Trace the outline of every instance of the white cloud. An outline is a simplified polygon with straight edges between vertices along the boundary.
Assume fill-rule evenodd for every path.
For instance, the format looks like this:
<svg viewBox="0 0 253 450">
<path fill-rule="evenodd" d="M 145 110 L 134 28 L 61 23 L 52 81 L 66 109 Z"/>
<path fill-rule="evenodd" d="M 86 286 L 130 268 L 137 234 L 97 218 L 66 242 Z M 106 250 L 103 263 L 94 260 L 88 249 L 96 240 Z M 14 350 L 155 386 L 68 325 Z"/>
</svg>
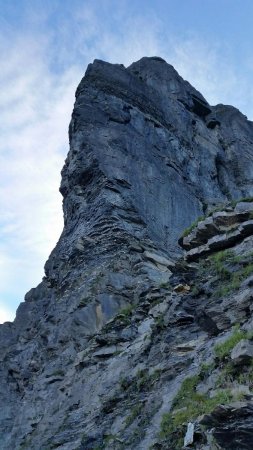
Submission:
<svg viewBox="0 0 253 450">
<path fill-rule="evenodd" d="M 13 321 L 15 317 L 15 311 L 14 313 L 13 309 L 9 309 L 4 306 L 1 306 L 0 304 L 0 323 L 3 323 L 9 321 Z"/>
<path fill-rule="evenodd" d="M 0 278 L 0 292 L 5 306 L 0 317 L 6 319 L 22 299 L 26 291 L 39 282 L 43 275 L 43 265 L 59 236 L 62 228 L 61 196 L 58 191 L 60 180 L 60 173 L 68 148 L 68 125 L 71 115 L 74 99 L 74 92 L 82 74 L 78 69 L 71 67 L 58 76 L 50 73 L 45 56 L 47 47 L 32 43 L 29 38 L 24 38 L 21 43 L 18 39 L 9 45 L 8 57 L 5 61 L 4 70 L 0 72 L 1 139 L 0 144 L 0 208 L 2 212 L 0 223 L 2 267 Z M 3 50 L 8 44 L 2 36 L 0 43 L 0 49 Z M 13 303 L 7 306 L 7 301 L 10 297 L 9 293 L 12 293 Z"/>
</svg>

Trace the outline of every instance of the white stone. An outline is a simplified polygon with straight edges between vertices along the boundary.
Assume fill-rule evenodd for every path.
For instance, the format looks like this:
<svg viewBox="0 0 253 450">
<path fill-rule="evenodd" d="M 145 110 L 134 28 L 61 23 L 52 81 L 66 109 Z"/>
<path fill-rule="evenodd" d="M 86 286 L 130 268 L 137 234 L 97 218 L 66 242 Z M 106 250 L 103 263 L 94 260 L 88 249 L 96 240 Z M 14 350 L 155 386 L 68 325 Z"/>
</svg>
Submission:
<svg viewBox="0 0 253 450">
<path fill-rule="evenodd" d="M 187 431 L 185 436 L 184 439 L 184 447 L 188 447 L 187 446 L 192 444 L 194 440 L 194 424 L 190 422 L 189 422 L 187 427 Z"/>
</svg>

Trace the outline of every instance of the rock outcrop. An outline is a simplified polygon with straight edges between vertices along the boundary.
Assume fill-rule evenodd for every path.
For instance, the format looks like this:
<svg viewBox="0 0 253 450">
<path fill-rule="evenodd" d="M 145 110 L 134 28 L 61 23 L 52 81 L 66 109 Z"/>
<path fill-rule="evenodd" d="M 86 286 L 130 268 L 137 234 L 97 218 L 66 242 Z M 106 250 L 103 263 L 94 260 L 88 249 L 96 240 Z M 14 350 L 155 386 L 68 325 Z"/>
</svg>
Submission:
<svg viewBox="0 0 253 450">
<path fill-rule="evenodd" d="M 242 340 L 246 340 L 248 350 L 252 348 L 253 246 L 252 196 L 253 192 L 253 124 L 234 107 L 221 105 L 212 106 L 163 59 L 144 58 L 127 68 L 96 60 L 91 64 L 77 89 L 74 109 L 69 129 L 70 149 L 62 173 L 61 192 L 63 196 L 64 231 L 45 265 L 45 276 L 37 288 L 31 289 L 18 309 L 15 321 L 0 326 L 0 421 L 1 449 L 61 450 L 181 449 L 184 441 L 197 449 L 252 449 L 252 385 L 253 381 L 251 358 L 248 351 L 246 360 L 242 356 Z M 184 229 L 199 217 L 209 215 L 186 236 L 180 239 Z"/>
<path fill-rule="evenodd" d="M 179 241 L 184 249 L 188 250 L 185 256 L 187 261 L 193 261 L 210 254 L 217 250 L 223 250 L 232 247 L 237 243 L 242 241 L 247 237 L 252 235 L 253 231 L 253 202 L 239 202 L 236 205 L 234 209 L 231 206 L 222 211 L 210 213 L 208 217 L 199 220 L 196 227 L 185 236 L 180 238 Z"/>
</svg>

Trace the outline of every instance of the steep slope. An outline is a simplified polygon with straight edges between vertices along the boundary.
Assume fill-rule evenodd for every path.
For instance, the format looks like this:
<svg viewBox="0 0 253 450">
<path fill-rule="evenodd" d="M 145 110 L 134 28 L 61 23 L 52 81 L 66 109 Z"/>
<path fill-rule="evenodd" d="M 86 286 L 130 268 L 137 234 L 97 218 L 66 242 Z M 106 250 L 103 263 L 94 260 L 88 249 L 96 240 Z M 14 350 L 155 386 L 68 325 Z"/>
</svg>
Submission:
<svg viewBox="0 0 253 450">
<path fill-rule="evenodd" d="M 76 100 L 69 130 L 70 150 L 62 172 L 61 192 L 63 196 L 64 230 L 45 267 L 45 277 L 39 286 L 29 292 L 18 309 L 15 321 L 0 326 L 0 390 L 1 400 L 0 421 L 1 449 L 58 449 L 64 450 L 119 449 L 177 448 L 185 430 L 184 421 L 190 421 L 191 414 L 178 422 L 178 432 L 168 426 L 166 420 L 171 422 L 170 409 L 180 408 L 180 401 L 175 396 L 185 378 L 195 375 L 191 388 L 193 392 L 202 382 L 205 396 L 217 388 L 215 376 L 210 382 L 210 370 L 218 376 L 223 371 L 221 359 L 213 363 L 215 342 L 233 335 L 232 325 L 240 323 L 239 336 L 251 338 L 247 332 L 251 327 L 251 283 L 240 286 L 245 280 L 239 279 L 234 290 L 216 293 L 219 274 L 209 259 L 206 266 L 182 263 L 182 250 L 178 243 L 179 236 L 198 216 L 207 214 L 213 207 L 228 207 L 226 214 L 236 215 L 229 201 L 253 195 L 253 124 L 234 107 L 221 105 L 211 107 L 200 93 L 178 75 L 174 68 L 158 57 L 144 58 L 127 68 L 96 60 L 89 66 L 76 92 Z M 204 223 L 202 233 L 197 231 L 181 242 L 188 251 L 187 260 L 196 260 L 226 247 L 219 244 L 210 249 L 209 238 L 219 241 L 222 231 L 217 224 Z M 228 428 L 226 421 L 229 413 L 240 429 L 240 417 L 247 417 L 246 436 L 252 420 L 252 407 L 250 401 L 235 416 L 226 410 L 223 428 L 214 437 L 223 449 L 251 448 L 243 436 L 238 444 L 233 435 L 228 443 L 221 437 Z M 251 217 L 246 211 L 242 221 L 232 223 L 241 237 L 230 242 L 250 271 L 251 227 L 246 224 L 247 236 L 238 228 Z M 207 407 L 192 413 L 192 421 L 203 412 L 212 414 L 205 419 L 213 427 L 212 409 L 224 400 L 224 388 L 221 397 L 215 391 Z M 196 448 L 215 448 L 205 433 L 201 430 Z M 228 255 L 228 271 L 240 271 L 231 255 Z M 248 390 L 251 373 L 247 366 L 245 370 Z M 211 361 L 204 375 L 201 366 L 206 360 Z M 225 403 L 235 398 L 229 391 Z M 226 301 L 230 314 L 224 314 Z M 225 222 L 224 234 L 230 233 Z M 183 409 L 190 406 L 181 401 Z"/>
</svg>

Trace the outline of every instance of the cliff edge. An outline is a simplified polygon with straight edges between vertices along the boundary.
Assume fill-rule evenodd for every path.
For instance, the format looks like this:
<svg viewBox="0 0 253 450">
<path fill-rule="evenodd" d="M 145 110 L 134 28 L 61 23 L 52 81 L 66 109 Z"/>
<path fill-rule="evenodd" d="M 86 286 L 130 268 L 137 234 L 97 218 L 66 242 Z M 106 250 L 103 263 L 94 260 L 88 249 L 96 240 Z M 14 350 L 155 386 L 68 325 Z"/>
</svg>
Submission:
<svg viewBox="0 0 253 450">
<path fill-rule="evenodd" d="M 210 106 L 203 96 L 178 74 L 174 68 L 159 57 L 144 58 L 128 67 L 96 60 L 88 68 L 76 91 L 76 99 L 69 129 L 70 148 L 62 173 L 61 192 L 63 196 L 64 227 L 61 237 L 45 265 L 45 276 L 39 285 L 29 291 L 18 309 L 15 322 L 0 325 L 0 421 L 1 449 L 60 450 L 180 449 L 184 446 L 204 450 L 251 450 L 253 437 L 252 364 L 253 350 L 252 335 L 253 173 L 253 123 L 234 107 L 223 105 Z"/>
</svg>

